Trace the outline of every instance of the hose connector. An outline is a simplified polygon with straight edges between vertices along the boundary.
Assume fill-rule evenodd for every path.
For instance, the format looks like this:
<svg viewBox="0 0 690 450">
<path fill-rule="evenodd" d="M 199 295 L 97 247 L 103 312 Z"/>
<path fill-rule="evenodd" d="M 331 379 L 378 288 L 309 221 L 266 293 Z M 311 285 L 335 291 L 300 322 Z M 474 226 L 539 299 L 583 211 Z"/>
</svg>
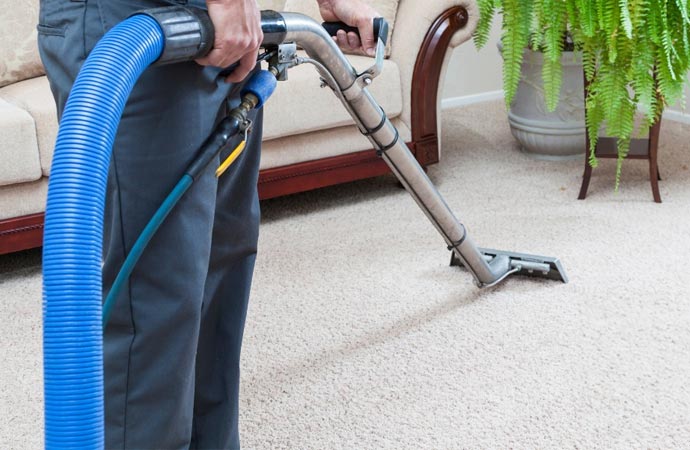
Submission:
<svg viewBox="0 0 690 450">
<path fill-rule="evenodd" d="M 141 14 L 153 18 L 159 25 L 162 31 L 165 43 L 163 52 L 154 65 L 160 65 L 193 60 L 204 56 L 210 52 L 213 46 L 215 37 L 214 26 L 206 12 L 198 8 L 178 6 L 169 6 L 143 10 L 133 15 Z"/>
<path fill-rule="evenodd" d="M 251 101 L 252 104 L 250 109 L 261 108 L 271 96 L 274 92 L 277 86 L 277 81 L 275 73 L 272 71 L 262 70 L 255 73 L 243 87 L 241 93 L 242 101 Z"/>
</svg>

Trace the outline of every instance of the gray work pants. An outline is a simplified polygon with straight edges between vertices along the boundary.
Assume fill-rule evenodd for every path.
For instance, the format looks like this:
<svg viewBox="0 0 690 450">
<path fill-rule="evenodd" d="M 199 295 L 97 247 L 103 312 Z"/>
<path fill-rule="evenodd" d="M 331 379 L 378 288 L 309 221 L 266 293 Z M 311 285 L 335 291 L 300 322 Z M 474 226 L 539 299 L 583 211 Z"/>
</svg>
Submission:
<svg viewBox="0 0 690 450">
<path fill-rule="evenodd" d="M 106 449 L 239 448 L 238 421 L 239 357 L 258 236 L 259 208 L 257 188 L 262 118 L 260 112 L 253 117 L 254 126 L 245 152 L 224 176 L 216 180 L 212 166 L 196 182 L 166 220 L 137 265 L 114 310 L 104 334 L 106 435 Z M 204 68 L 193 62 L 149 68 L 136 85 L 123 114 L 112 155 L 108 184 L 104 237 L 104 288 L 106 292 L 138 235 L 182 174 L 197 150 L 227 109 L 226 98 L 237 105 L 240 86 L 226 84 L 216 68 Z M 42 0 L 39 24 L 39 49 L 61 114 L 72 85 L 85 58 L 105 32 L 137 10 L 167 4 L 157 0 Z M 203 6 L 203 0 L 189 1 Z M 233 145 L 220 156 L 226 156 Z"/>
</svg>

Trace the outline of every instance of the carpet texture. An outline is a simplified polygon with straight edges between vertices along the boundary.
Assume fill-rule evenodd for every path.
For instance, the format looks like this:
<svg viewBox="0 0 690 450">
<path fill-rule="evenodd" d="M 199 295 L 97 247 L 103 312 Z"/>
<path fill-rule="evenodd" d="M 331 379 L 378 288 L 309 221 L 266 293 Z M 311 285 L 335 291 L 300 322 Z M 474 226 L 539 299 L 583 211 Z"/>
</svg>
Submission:
<svg viewBox="0 0 690 450">
<path fill-rule="evenodd" d="M 244 449 L 262 449 L 657 448 L 690 448 L 690 270 L 686 267 L 690 248 L 690 148 L 690 126 L 664 122 L 660 150 L 662 204 L 653 204 L 646 162 L 628 161 L 624 167 L 620 194 L 613 191 L 615 161 L 604 160 L 594 174 L 587 201 L 576 201 L 584 162 L 539 162 L 521 153 L 509 132 L 502 103 L 487 103 L 445 112 L 443 161 L 428 173 L 481 246 L 561 257 L 571 283 L 515 278 L 494 289 L 478 290 L 464 270 L 448 266 L 449 255 L 443 242 L 411 199 L 390 176 L 264 202 L 260 249 L 244 346 L 241 424 Z M 0 344 L 4 356 L 0 369 L 0 447 L 4 449 L 38 449 L 42 444 L 40 252 L 0 257 Z"/>
</svg>

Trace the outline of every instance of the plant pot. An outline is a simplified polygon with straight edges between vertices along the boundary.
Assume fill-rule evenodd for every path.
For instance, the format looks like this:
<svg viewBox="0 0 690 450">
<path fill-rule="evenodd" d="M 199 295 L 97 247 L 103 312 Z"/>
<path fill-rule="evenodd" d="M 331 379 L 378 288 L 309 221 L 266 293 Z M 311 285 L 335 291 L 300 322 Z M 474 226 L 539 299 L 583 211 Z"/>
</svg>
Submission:
<svg viewBox="0 0 690 450">
<path fill-rule="evenodd" d="M 549 113 L 545 101 L 545 93 L 542 77 L 543 57 L 541 53 L 526 49 L 522 69 L 522 77 L 508 115 L 512 133 L 520 144 L 523 152 L 538 159 L 559 160 L 577 159 L 584 156 L 586 148 L 586 137 L 583 70 L 581 54 L 568 51 L 564 52 L 562 59 L 563 73 L 563 81 L 559 103 L 555 111 Z M 502 47 L 499 42 L 499 52 Z"/>
</svg>

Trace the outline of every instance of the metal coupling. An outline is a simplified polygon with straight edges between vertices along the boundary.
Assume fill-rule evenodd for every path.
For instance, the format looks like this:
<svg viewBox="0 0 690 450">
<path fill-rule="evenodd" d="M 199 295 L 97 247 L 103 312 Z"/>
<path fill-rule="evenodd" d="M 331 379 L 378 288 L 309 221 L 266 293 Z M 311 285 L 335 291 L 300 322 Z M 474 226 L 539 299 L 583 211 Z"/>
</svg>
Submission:
<svg viewBox="0 0 690 450">
<path fill-rule="evenodd" d="M 210 52 L 213 46 L 215 36 L 213 24 L 206 12 L 198 8 L 178 6 L 168 6 L 143 10 L 136 13 L 146 15 L 156 20 L 161 28 L 164 38 L 164 48 L 160 57 L 154 65 L 160 65 L 193 60 L 204 56 Z"/>
</svg>

